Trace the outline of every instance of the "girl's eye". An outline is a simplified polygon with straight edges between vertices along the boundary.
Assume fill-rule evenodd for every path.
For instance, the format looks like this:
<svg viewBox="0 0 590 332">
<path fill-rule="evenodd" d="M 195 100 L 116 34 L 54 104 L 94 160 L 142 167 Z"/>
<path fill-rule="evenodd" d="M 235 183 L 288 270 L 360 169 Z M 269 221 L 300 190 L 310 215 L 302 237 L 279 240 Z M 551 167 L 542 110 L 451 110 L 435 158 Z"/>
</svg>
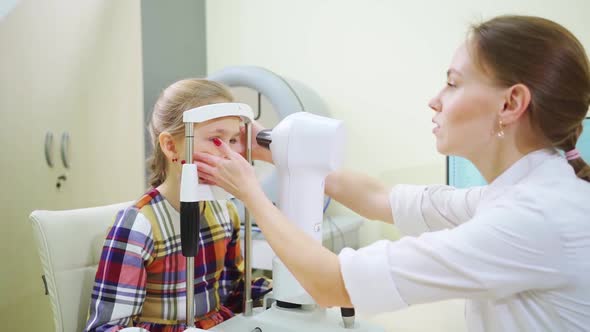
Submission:
<svg viewBox="0 0 590 332">
<path fill-rule="evenodd" d="M 448 82 L 446 83 L 448 87 L 456 87 L 456 85 L 450 82 Z"/>
<path fill-rule="evenodd" d="M 230 144 L 234 144 L 238 142 L 239 141 L 235 138 L 233 138 L 229 140 Z"/>
</svg>

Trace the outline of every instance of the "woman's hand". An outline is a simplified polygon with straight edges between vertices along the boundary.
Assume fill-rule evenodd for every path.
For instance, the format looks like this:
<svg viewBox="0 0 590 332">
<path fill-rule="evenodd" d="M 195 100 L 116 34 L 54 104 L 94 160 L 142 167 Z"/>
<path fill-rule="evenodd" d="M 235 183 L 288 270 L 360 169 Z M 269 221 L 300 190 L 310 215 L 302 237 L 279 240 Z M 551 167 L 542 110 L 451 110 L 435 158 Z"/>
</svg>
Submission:
<svg viewBox="0 0 590 332">
<path fill-rule="evenodd" d="M 230 147 L 220 140 L 216 139 L 214 142 L 221 152 L 220 156 L 198 152 L 195 152 L 194 157 L 196 161 L 200 177 L 207 183 L 216 185 L 221 187 L 234 196 L 247 204 L 247 200 L 254 199 L 259 194 L 264 194 L 258 182 L 253 166 L 246 161 L 241 154 L 234 151 Z"/>
</svg>

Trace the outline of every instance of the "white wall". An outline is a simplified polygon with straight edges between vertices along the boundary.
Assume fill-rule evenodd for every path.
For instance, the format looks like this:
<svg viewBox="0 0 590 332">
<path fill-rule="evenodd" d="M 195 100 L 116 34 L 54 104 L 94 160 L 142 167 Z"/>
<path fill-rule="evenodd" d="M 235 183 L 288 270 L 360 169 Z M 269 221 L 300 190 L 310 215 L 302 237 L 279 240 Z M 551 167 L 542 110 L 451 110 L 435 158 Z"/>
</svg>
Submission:
<svg viewBox="0 0 590 332">
<path fill-rule="evenodd" d="M 464 39 L 468 25 L 501 14 L 522 14 L 543 16 L 558 21 L 575 34 L 590 51 L 590 2 L 583 0 L 502 0 L 396 1 L 374 0 L 294 0 L 213 0 L 207 2 L 207 45 L 209 73 L 230 65 L 256 65 L 265 67 L 291 80 L 302 82 L 323 98 L 333 116 L 346 122 L 349 133 L 348 155 L 346 167 L 372 174 L 387 183 L 445 183 L 444 158 L 437 154 L 431 132 L 432 113 L 427 106 L 428 101 L 445 83 L 446 70 L 455 49 Z M 396 237 L 393 227 L 376 226 L 374 222 L 363 228 L 362 243 L 368 243 L 381 236 Z M 439 308 L 452 308 L 453 319 L 461 319 L 462 315 L 452 303 Z M 401 314 L 388 325 L 392 328 L 400 326 Z M 351 213 L 342 208 L 335 208 L 331 213 Z M 445 330 L 444 324 L 438 324 L 433 330 Z M 389 322 L 387 315 L 379 317 L 384 322 Z"/>
<path fill-rule="evenodd" d="M 70 209 L 126 201 L 136 198 L 144 188 L 143 157 L 141 43 L 139 1 L 95 0 L 53 0 L 49 1 L 21 0 L 11 13 L 0 21 L 0 137 L 3 147 L 0 166 L 2 185 L 0 204 L 2 215 L 2 238 L 0 245 L 0 329 L 4 331 L 52 331 L 53 327 L 48 298 L 44 293 L 41 268 L 28 215 L 35 209 Z M 71 168 L 65 169 L 59 158 L 59 137 L 65 130 L 71 134 Z M 55 159 L 53 169 L 45 163 L 43 151 L 45 131 L 52 131 L 56 137 L 52 149 Z M 56 179 L 62 173 L 68 177 L 60 190 L 56 189 Z"/>
</svg>

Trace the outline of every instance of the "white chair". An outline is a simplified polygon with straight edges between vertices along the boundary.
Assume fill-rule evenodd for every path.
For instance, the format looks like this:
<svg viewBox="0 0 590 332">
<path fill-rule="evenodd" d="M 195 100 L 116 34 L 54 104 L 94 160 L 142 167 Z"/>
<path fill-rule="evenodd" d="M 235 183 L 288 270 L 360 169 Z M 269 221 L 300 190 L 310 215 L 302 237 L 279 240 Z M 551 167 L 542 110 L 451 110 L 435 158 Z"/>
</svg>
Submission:
<svg viewBox="0 0 590 332">
<path fill-rule="evenodd" d="M 32 223 L 41 261 L 54 319 L 55 331 L 60 332 L 75 332 L 82 331 L 85 325 L 96 270 L 100 257 L 101 250 L 108 228 L 112 225 L 117 212 L 130 205 L 134 202 L 125 202 L 111 205 L 81 209 L 58 211 L 37 210 L 32 212 L 29 218 Z"/>
</svg>

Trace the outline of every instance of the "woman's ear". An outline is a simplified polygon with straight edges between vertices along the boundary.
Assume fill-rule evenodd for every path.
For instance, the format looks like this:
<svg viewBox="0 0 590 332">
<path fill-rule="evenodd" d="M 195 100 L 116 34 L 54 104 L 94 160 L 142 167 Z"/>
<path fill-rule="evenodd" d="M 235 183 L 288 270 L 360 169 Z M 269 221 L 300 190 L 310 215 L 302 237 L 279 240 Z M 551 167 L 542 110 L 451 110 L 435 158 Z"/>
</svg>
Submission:
<svg viewBox="0 0 590 332">
<path fill-rule="evenodd" d="M 168 159 L 171 160 L 175 158 L 178 158 L 178 153 L 177 149 L 176 142 L 171 134 L 167 132 L 163 132 L 159 134 L 158 138 L 160 146 L 161 149 Z"/>
<path fill-rule="evenodd" d="M 505 98 L 505 102 L 504 107 L 500 114 L 501 119 L 504 124 L 509 124 L 513 123 L 519 119 L 525 112 L 529 107 L 531 100 L 531 94 L 529 89 L 526 85 L 522 84 L 515 84 L 507 90 Z"/>
</svg>

